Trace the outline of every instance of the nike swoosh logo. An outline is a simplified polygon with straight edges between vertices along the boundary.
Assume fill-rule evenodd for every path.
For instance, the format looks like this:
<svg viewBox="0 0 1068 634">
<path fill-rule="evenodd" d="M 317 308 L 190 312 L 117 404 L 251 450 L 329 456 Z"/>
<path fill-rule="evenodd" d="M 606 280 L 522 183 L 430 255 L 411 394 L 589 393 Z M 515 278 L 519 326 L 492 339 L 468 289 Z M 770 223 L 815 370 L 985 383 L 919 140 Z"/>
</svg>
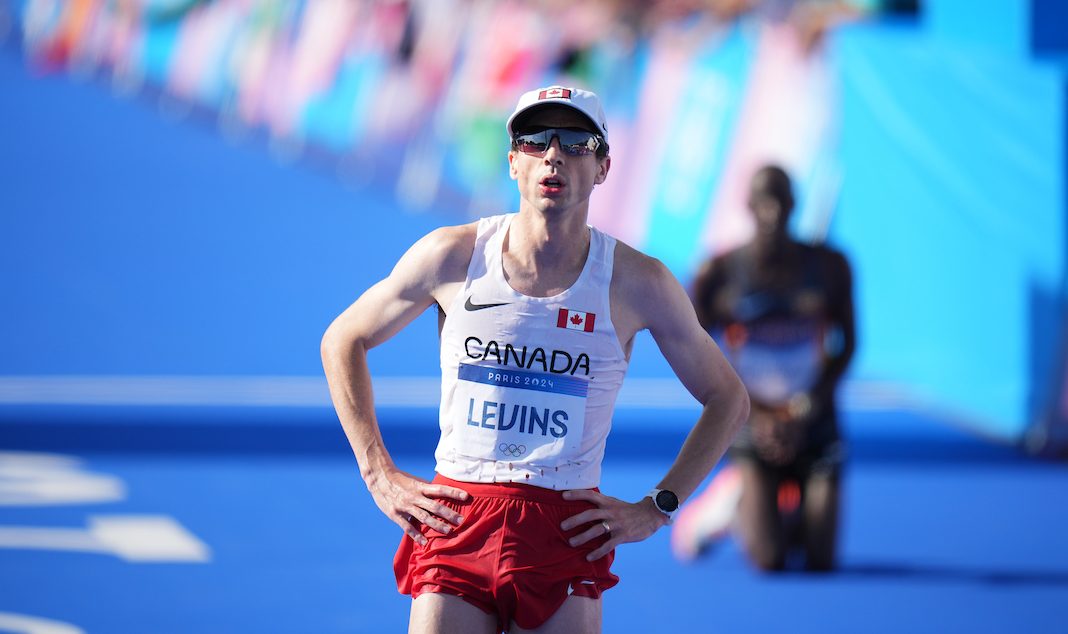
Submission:
<svg viewBox="0 0 1068 634">
<path fill-rule="evenodd" d="M 568 590 L 568 595 L 574 594 L 575 589 L 573 583 L 569 583 Z M 593 585 L 597 582 L 590 580 L 582 580 L 580 583 L 584 585 Z"/>
<path fill-rule="evenodd" d="M 476 311 L 485 309 L 490 308 L 497 307 L 509 304 L 509 302 L 485 304 L 476 304 L 472 303 L 470 295 L 466 301 L 464 306 L 465 310 L 470 311 Z"/>
</svg>

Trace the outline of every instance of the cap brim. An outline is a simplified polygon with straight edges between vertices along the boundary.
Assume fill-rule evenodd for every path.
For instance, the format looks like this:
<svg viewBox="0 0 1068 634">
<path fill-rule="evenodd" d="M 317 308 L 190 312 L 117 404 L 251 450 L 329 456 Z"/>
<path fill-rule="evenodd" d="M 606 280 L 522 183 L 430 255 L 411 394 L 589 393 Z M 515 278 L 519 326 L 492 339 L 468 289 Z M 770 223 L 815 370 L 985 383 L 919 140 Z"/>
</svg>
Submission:
<svg viewBox="0 0 1068 634">
<path fill-rule="evenodd" d="M 552 106 L 559 106 L 567 108 L 576 112 L 586 119 L 589 131 L 597 134 L 603 137 L 604 135 L 595 121 L 584 111 L 567 100 L 561 99 L 559 100 L 543 100 L 529 105 L 513 113 L 508 119 L 506 123 L 506 129 L 510 136 L 514 138 L 516 131 L 514 128 L 514 124 L 537 109 Z"/>
</svg>

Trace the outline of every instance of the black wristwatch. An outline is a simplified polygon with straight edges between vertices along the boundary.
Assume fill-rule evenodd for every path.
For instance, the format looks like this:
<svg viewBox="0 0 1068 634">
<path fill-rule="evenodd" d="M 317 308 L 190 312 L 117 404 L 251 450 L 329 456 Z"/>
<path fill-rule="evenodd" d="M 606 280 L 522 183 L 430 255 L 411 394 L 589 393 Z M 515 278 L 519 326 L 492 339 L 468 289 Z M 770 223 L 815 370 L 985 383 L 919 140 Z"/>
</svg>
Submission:
<svg viewBox="0 0 1068 634">
<path fill-rule="evenodd" d="M 668 516 L 670 522 L 673 520 L 679 508 L 679 501 L 677 495 L 672 491 L 653 488 L 646 497 L 652 498 L 654 505 L 659 511 Z"/>
</svg>

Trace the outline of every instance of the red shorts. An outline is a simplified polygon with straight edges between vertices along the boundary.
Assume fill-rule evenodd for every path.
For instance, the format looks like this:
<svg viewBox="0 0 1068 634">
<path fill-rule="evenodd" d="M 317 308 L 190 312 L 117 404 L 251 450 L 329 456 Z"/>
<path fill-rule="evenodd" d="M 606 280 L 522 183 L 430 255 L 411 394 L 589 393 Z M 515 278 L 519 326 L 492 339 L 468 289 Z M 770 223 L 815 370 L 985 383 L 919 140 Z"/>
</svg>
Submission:
<svg viewBox="0 0 1068 634">
<path fill-rule="evenodd" d="M 533 629 L 545 623 L 571 594 L 597 599 L 603 591 L 618 584 L 618 577 L 610 572 L 614 551 L 593 562 L 586 561 L 586 555 L 604 542 L 604 538 L 597 538 L 577 547 L 569 545 L 567 540 L 587 529 L 587 524 L 566 532 L 559 527 L 563 520 L 594 506 L 588 502 L 563 500 L 560 492 L 518 483 L 477 483 L 459 482 L 437 475 L 433 482 L 461 488 L 472 495 L 466 502 L 443 499 L 444 504 L 460 512 L 464 522 L 446 535 L 422 525 L 421 532 L 429 541 L 421 547 L 405 534 L 395 557 L 394 568 L 399 591 L 415 598 L 424 593 L 440 593 L 458 596 L 489 614 L 496 614 L 500 630 L 507 630 L 513 620 L 520 628 Z"/>
</svg>

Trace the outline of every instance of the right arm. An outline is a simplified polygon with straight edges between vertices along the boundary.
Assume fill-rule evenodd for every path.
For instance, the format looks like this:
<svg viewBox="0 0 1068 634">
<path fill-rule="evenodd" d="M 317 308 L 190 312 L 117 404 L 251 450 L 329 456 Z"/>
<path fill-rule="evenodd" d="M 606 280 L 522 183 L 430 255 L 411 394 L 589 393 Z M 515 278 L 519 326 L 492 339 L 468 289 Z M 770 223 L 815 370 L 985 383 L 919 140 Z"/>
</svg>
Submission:
<svg viewBox="0 0 1068 634">
<path fill-rule="evenodd" d="M 385 447 L 375 414 L 371 379 L 367 363 L 367 351 L 389 339 L 433 304 L 447 306 L 463 284 L 474 243 L 475 225 L 439 229 L 422 238 L 403 255 L 388 277 L 371 287 L 333 321 L 323 336 L 321 347 L 322 360 L 333 403 L 358 464 L 361 475 L 379 509 L 419 543 L 426 543 L 418 528 L 419 522 L 444 533 L 462 521 L 460 515 L 439 502 L 435 498 L 467 499 L 467 493 L 457 488 L 432 484 L 399 470 Z"/>
<path fill-rule="evenodd" d="M 720 295 L 723 291 L 727 281 L 724 272 L 727 268 L 722 255 L 713 259 L 707 260 L 698 271 L 692 283 L 692 300 L 699 322 L 706 331 L 722 328 L 730 320 L 722 309 L 722 302 Z"/>
</svg>

